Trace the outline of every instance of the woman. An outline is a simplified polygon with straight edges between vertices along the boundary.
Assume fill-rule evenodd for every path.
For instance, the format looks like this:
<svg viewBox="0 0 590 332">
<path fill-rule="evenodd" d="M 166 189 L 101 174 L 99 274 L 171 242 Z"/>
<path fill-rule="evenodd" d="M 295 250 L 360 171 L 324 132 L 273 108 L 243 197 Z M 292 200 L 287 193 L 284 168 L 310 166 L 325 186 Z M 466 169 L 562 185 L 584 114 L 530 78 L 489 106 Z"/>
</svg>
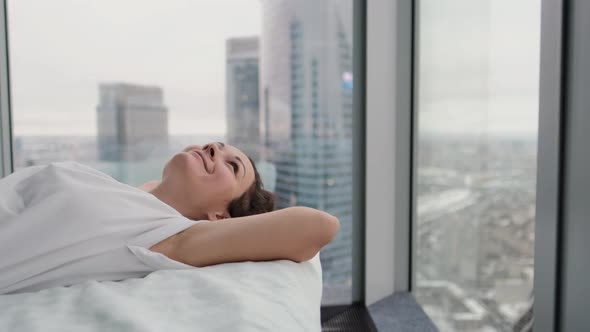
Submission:
<svg viewBox="0 0 590 332">
<path fill-rule="evenodd" d="M 237 148 L 220 142 L 203 146 L 193 145 L 174 155 L 164 167 L 162 180 L 148 182 L 138 189 L 119 182 L 107 175 L 84 165 L 72 162 L 64 162 L 26 168 L 0 180 L 0 251 L 0 294 L 34 291 L 50 287 L 71 285 L 88 280 L 119 280 L 135 277 L 142 277 L 155 270 L 201 267 L 227 262 L 260 261 L 284 259 L 300 262 L 313 258 L 321 248 L 331 241 L 339 229 L 338 219 L 326 213 L 305 207 L 293 207 L 275 211 L 272 194 L 264 190 L 254 163 Z"/>
</svg>

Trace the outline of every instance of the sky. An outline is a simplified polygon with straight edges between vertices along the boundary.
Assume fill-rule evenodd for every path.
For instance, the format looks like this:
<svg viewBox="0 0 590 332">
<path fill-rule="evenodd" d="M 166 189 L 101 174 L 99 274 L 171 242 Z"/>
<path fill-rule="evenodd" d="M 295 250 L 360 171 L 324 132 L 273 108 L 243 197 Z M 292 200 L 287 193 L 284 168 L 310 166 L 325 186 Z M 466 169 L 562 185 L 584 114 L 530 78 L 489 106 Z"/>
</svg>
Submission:
<svg viewBox="0 0 590 332">
<path fill-rule="evenodd" d="M 169 134 L 225 136 L 225 40 L 230 37 L 259 35 L 261 28 L 261 0 L 8 0 L 8 8 L 10 67 L 14 135 L 95 135 L 98 83 L 119 82 L 153 85 L 163 88 L 165 105 L 169 110 Z M 417 85 L 416 94 L 420 133 L 459 134 L 536 135 L 538 123 L 538 93 L 540 0 L 503 0 L 483 1 L 461 0 L 422 0 L 418 9 L 419 21 L 416 56 Z"/>
<path fill-rule="evenodd" d="M 120 82 L 160 86 L 164 93 L 164 102 L 169 110 L 169 133 L 192 135 L 225 135 L 225 40 L 230 37 L 259 35 L 261 23 L 260 4 L 259 0 L 102 0 L 98 1 L 62 0 L 8 0 L 9 46 L 13 124 L 15 135 L 95 135 L 99 83 Z"/>
<path fill-rule="evenodd" d="M 538 129 L 538 106 L 540 39 L 540 0 L 421 0 L 417 9 L 420 23 L 417 32 L 416 103 L 420 133 L 454 135 L 459 134 L 522 137 L 536 137 Z"/>
</svg>

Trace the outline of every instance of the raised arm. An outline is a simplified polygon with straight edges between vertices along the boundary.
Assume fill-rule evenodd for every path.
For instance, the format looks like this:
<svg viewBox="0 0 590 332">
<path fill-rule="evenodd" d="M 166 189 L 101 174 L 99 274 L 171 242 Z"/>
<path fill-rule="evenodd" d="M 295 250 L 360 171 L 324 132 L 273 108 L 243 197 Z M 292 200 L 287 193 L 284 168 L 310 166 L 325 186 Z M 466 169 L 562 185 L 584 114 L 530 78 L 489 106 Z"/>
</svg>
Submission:
<svg viewBox="0 0 590 332">
<path fill-rule="evenodd" d="M 263 261 L 284 259 L 300 262 L 313 258 L 319 250 L 333 239 L 339 230 L 339 222 L 337 218 L 325 212 L 305 207 L 291 207 L 280 210 L 246 217 L 234 218 L 197 224 L 178 234 L 169 246 L 157 248 L 160 252 L 171 258 L 189 265 L 200 267 L 229 262 L 254 261 Z"/>
</svg>

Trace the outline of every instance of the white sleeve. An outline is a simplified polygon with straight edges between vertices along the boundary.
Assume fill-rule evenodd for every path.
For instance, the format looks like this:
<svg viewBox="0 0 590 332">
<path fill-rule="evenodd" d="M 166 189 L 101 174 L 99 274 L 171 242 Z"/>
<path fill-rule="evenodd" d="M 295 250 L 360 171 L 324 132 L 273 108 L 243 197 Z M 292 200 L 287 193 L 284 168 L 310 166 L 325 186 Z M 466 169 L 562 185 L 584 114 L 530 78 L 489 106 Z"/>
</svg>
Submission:
<svg viewBox="0 0 590 332">
<path fill-rule="evenodd" d="M 15 187 L 22 181 L 32 176 L 47 166 L 48 165 L 37 165 L 20 169 L 5 177 L 0 179 L 0 222 L 6 221 L 19 214 L 23 207 L 23 202 L 21 196 L 15 191 Z"/>
<path fill-rule="evenodd" d="M 156 270 L 165 269 L 180 269 L 193 268 L 195 267 L 171 259 L 160 253 L 149 250 L 150 247 L 169 237 L 182 231 L 196 224 L 210 221 L 204 220 L 195 221 L 186 219 L 178 222 L 171 222 L 164 226 L 152 230 L 134 238 L 127 242 L 128 249 L 139 259 L 144 263 Z"/>
</svg>

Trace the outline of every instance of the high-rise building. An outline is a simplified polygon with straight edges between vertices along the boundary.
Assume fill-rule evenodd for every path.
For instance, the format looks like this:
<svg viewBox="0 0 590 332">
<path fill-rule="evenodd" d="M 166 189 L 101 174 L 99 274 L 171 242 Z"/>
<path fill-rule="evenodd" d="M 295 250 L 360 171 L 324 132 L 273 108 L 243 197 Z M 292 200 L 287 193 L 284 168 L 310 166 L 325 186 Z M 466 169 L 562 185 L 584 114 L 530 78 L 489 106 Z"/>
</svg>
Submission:
<svg viewBox="0 0 590 332">
<path fill-rule="evenodd" d="M 277 181 L 275 191 L 279 200 L 279 206 L 300 205 L 321 209 L 338 217 L 341 224 L 340 232 L 330 244 L 323 248 L 320 254 L 323 268 L 324 286 L 323 305 L 351 302 L 352 241 L 352 1 L 329 0 L 325 1 L 304 0 L 300 1 L 279 0 L 262 2 L 263 20 L 261 43 L 261 122 L 262 141 L 265 145 L 264 158 L 276 165 Z"/>
<path fill-rule="evenodd" d="M 167 149 L 168 135 L 168 111 L 163 102 L 163 90 L 159 87 L 120 83 L 99 84 L 99 102 L 97 109 L 98 155 L 100 161 L 136 161 L 145 160 L 154 149 L 160 148 Z"/>
<path fill-rule="evenodd" d="M 261 146 L 260 141 L 259 118 L 259 66 L 258 53 L 259 45 L 258 37 L 239 37 L 226 40 L 226 106 L 227 140 L 229 144 L 236 146 L 255 161 L 259 161 Z"/>
</svg>

